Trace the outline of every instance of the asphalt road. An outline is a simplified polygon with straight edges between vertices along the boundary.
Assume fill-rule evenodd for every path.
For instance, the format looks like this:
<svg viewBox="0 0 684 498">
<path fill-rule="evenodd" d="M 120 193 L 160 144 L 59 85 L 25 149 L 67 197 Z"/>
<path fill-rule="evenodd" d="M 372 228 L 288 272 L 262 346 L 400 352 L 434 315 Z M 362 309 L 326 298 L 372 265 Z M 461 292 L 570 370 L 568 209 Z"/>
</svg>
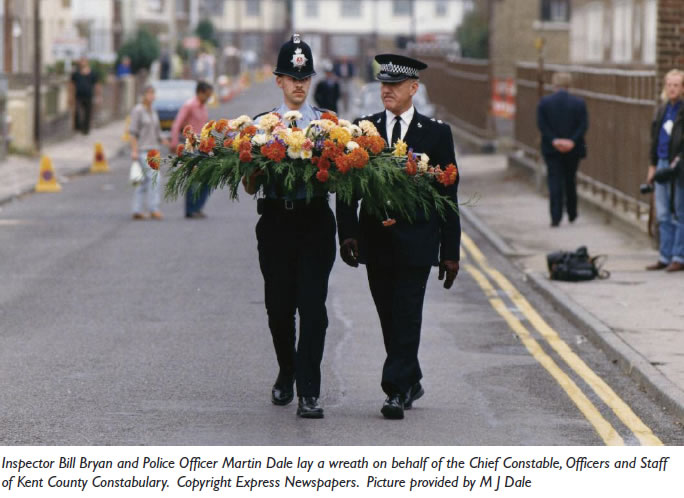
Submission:
<svg viewBox="0 0 684 498">
<path fill-rule="evenodd" d="M 246 196 L 232 203 L 225 192 L 214 192 L 206 206 L 206 220 L 185 220 L 181 201 L 165 203 L 163 222 L 130 220 L 131 189 L 127 184 L 127 159 L 117 159 L 110 174 L 72 177 L 60 194 L 31 194 L 0 209 L 0 445 L 600 445 L 606 442 L 587 415 L 521 339 L 511 322 L 493 308 L 498 292 L 488 295 L 476 278 L 477 256 L 470 248 L 454 288 L 444 291 L 434 273 L 428 284 L 420 355 L 426 393 L 402 421 L 386 421 L 379 412 L 384 397 L 378 383 L 385 351 L 363 268 L 351 269 L 337 259 L 330 281 L 328 308 L 330 321 L 323 364 L 322 402 L 326 412 L 324 420 L 302 420 L 295 417 L 295 404 L 280 408 L 270 403 L 270 389 L 277 371 L 263 303 L 263 282 L 258 266 L 254 228 L 258 217 L 254 200 Z M 684 445 L 681 428 L 544 301 L 528 289 L 519 270 L 492 250 L 467 223 L 464 228 L 488 263 L 508 279 L 560 337 L 661 442 Z M 625 444 L 640 444 L 636 434 L 550 346 L 538 337 L 543 352 L 557 363 Z M 225 108 L 211 112 L 231 116 L 269 109 L 279 103 L 271 85 L 251 89 Z M 520 309 L 509 303 L 505 309 L 531 329 Z"/>
</svg>

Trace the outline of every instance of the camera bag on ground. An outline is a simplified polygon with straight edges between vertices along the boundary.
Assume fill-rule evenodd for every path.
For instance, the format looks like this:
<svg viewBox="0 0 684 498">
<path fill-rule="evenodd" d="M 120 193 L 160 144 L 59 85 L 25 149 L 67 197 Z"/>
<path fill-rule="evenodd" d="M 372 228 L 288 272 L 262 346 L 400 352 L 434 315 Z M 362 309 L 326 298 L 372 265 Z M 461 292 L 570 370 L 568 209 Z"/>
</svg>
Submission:
<svg viewBox="0 0 684 498">
<path fill-rule="evenodd" d="M 590 257 L 585 246 L 581 246 L 575 252 L 565 251 L 559 251 L 547 254 L 547 263 L 551 280 L 568 281 L 574 282 L 592 280 L 596 278 L 604 279 L 609 277 L 609 271 L 601 269 L 605 256 L 600 256 Z"/>
</svg>

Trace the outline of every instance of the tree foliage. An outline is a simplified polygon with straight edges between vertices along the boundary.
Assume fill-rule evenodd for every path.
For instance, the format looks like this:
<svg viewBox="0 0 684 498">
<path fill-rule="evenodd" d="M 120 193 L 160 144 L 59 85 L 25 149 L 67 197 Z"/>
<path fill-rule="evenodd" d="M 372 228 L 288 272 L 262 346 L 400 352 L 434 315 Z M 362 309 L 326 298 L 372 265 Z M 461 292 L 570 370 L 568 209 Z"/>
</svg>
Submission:
<svg viewBox="0 0 684 498">
<path fill-rule="evenodd" d="M 198 37 L 203 41 L 211 43 L 215 47 L 219 46 L 218 45 L 215 27 L 211 21 L 207 19 L 204 19 L 199 22 L 195 31 Z"/>
<path fill-rule="evenodd" d="M 125 55 L 131 58 L 131 68 L 134 73 L 143 68 L 149 70 L 151 65 L 160 55 L 160 47 L 159 42 L 155 36 L 145 29 L 139 29 L 134 37 L 128 39 L 121 47 L 117 55 L 117 64 Z"/>
<path fill-rule="evenodd" d="M 462 56 L 467 58 L 486 59 L 489 55 L 489 33 L 488 20 L 485 14 L 478 9 L 468 13 L 457 30 L 456 36 L 461 48 Z"/>
</svg>

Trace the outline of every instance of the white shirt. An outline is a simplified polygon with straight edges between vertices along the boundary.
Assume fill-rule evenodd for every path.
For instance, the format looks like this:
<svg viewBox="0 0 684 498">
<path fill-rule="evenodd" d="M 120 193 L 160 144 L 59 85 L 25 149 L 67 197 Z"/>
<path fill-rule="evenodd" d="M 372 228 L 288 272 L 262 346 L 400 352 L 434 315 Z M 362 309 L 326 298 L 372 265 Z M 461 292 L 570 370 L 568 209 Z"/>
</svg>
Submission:
<svg viewBox="0 0 684 498">
<path fill-rule="evenodd" d="M 415 109 L 412 105 L 409 109 L 400 115 L 400 123 L 401 128 L 400 137 L 403 140 L 407 132 L 409 126 L 413 118 L 415 111 Z M 392 133 L 395 123 L 395 119 L 396 115 L 390 111 L 386 109 L 386 128 L 387 138 L 390 142 L 392 138 Z M 390 144 L 391 146 L 395 144 Z"/>
</svg>

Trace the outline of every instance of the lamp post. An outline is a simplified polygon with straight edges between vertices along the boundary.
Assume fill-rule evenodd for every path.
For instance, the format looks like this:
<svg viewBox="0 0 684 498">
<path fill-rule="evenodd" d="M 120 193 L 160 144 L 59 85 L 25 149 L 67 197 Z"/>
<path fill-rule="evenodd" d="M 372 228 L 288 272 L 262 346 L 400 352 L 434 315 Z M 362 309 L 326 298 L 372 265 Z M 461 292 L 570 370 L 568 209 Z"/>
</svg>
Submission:
<svg viewBox="0 0 684 498">
<path fill-rule="evenodd" d="M 34 51 L 35 51 L 33 72 L 34 92 L 34 139 L 36 151 L 40 154 L 41 148 L 41 131 L 40 127 L 41 107 L 41 73 L 42 59 L 40 5 L 41 0 L 34 0 L 33 8 L 34 24 Z"/>
</svg>

